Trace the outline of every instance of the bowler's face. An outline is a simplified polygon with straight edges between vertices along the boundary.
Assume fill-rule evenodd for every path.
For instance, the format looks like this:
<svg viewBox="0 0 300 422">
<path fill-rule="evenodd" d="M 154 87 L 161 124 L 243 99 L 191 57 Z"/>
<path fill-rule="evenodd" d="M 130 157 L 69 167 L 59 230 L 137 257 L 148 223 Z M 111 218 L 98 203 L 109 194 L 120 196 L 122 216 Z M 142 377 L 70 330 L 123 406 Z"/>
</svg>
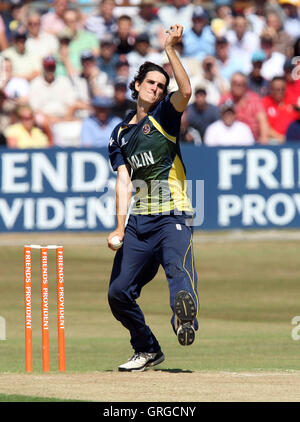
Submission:
<svg viewBox="0 0 300 422">
<path fill-rule="evenodd" d="M 138 96 L 140 100 L 144 101 L 147 103 L 154 104 L 160 101 L 164 96 L 165 88 L 167 82 L 165 76 L 161 72 L 155 71 L 151 71 L 146 74 L 146 76 L 142 83 L 136 82 L 135 88 L 138 92 Z"/>
</svg>

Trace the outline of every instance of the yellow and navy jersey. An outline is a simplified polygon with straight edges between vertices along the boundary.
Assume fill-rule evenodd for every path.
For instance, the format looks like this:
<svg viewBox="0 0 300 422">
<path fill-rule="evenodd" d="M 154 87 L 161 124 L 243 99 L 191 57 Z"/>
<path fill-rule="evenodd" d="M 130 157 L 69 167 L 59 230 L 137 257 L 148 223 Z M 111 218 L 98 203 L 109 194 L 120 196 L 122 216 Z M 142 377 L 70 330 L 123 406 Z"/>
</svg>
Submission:
<svg viewBox="0 0 300 422">
<path fill-rule="evenodd" d="M 179 144 L 179 138 L 181 118 L 182 113 L 177 111 L 170 102 L 170 93 L 146 116 L 136 124 L 128 124 L 136 112 L 131 112 L 122 123 L 116 126 L 112 133 L 109 145 L 109 154 L 112 167 L 115 171 L 120 165 L 129 164 L 132 170 L 131 178 L 136 191 L 132 213 L 137 214 L 157 214 L 177 210 L 192 213 L 192 207 L 187 194 L 186 173 L 182 159 Z"/>
</svg>

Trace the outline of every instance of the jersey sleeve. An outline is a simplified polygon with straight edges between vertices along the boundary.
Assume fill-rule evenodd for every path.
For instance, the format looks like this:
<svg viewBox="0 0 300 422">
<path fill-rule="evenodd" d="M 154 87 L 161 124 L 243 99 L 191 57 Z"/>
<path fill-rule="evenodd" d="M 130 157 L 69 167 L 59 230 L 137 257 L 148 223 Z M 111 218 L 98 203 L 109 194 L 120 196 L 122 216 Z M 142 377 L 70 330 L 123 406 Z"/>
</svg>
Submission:
<svg viewBox="0 0 300 422">
<path fill-rule="evenodd" d="M 109 150 L 109 157 L 111 165 L 114 171 L 116 171 L 120 165 L 122 165 L 126 164 L 125 160 L 122 153 L 121 148 L 118 141 L 118 133 L 121 126 L 121 124 L 118 124 L 113 131 L 110 138 L 109 143 L 108 152 Z"/>
<path fill-rule="evenodd" d="M 171 103 L 170 100 L 173 93 L 170 93 L 162 100 L 154 110 L 152 114 L 153 117 L 168 134 L 177 138 L 178 138 L 180 132 L 180 128 L 182 112 L 178 112 Z"/>
</svg>

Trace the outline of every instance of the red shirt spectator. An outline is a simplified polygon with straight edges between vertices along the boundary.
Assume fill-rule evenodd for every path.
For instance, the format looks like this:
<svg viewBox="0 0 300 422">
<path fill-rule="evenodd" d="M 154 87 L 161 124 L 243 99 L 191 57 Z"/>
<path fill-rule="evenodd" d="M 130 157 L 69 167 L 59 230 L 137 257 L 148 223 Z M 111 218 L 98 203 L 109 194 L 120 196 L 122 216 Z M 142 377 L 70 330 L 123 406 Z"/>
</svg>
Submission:
<svg viewBox="0 0 300 422">
<path fill-rule="evenodd" d="M 290 123 L 297 119 L 298 116 L 289 100 L 286 95 L 286 80 L 282 77 L 274 77 L 270 85 L 270 94 L 262 99 L 262 102 L 267 114 L 268 121 L 270 128 L 269 135 L 271 139 L 276 141 L 279 143 L 283 143 L 285 140 L 285 135 L 288 127 Z"/>
<path fill-rule="evenodd" d="M 250 128 L 256 141 L 260 143 L 267 143 L 268 139 L 267 135 L 268 129 L 267 121 L 264 109 L 261 102 L 259 95 L 247 89 L 248 80 L 246 76 L 238 72 L 232 76 L 231 83 L 231 91 L 221 97 L 220 104 L 221 104 L 228 100 L 233 101 L 236 113 L 236 120 L 246 123 Z"/>
</svg>

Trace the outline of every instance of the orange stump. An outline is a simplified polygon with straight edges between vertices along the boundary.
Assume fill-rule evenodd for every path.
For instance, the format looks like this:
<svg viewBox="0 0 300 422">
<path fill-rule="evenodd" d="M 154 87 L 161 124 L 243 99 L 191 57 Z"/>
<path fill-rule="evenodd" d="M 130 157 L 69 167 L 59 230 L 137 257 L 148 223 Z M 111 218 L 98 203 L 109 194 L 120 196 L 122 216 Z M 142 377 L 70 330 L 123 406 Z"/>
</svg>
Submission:
<svg viewBox="0 0 300 422">
<path fill-rule="evenodd" d="M 48 260 L 47 247 L 41 247 L 40 254 L 41 252 L 41 298 L 42 320 L 42 347 L 43 369 L 44 372 L 48 372 L 50 369 L 50 364 L 49 341 L 49 309 L 48 286 Z"/>
<path fill-rule="evenodd" d="M 33 367 L 32 348 L 32 269 L 31 252 L 31 248 L 25 245 L 24 250 L 24 289 L 25 311 L 25 366 L 26 372 L 32 372 Z"/>
<path fill-rule="evenodd" d="M 65 372 L 65 335 L 64 330 L 65 332 L 64 315 L 64 268 L 63 251 L 63 247 L 56 247 L 56 256 L 57 278 L 57 306 L 58 328 L 58 364 L 60 372 Z"/>
</svg>

